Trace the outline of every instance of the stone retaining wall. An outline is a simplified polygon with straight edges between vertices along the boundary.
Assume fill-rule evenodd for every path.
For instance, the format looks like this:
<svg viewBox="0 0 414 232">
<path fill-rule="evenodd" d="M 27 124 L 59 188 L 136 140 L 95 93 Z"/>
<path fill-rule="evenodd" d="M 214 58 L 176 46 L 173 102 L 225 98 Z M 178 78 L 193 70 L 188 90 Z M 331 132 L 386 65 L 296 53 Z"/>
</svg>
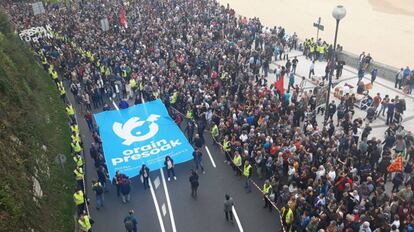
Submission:
<svg viewBox="0 0 414 232">
<path fill-rule="evenodd" d="M 384 64 L 375 61 L 371 63 L 371 66 L 369 71 L 370 73 L 373 68 L 378 68 L 378 75 L 376 76 L 389 80 L 393 82 L 395 81 L 395 77 L 399 70 L 399 68 L 397 68 Z M 345 61 L 346 65 L 350 66 L 356 69 L 358 69 L 358 61 L 359 55 L 344 51 L 340 51 L 342 52 L 338 52 L 338 60 L 341 60 Z"/>
</svg>

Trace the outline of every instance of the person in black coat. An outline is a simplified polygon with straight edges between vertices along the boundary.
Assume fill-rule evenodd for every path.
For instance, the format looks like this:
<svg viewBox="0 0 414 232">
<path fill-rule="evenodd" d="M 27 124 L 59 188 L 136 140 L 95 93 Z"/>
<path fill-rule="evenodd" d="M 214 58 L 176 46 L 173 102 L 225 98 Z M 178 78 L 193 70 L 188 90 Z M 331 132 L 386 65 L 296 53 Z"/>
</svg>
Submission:
<svg viewBox="0 0 414 232">
<path fill-rule="evenodd" d="M 391 163 L 391 158 L 389 154 L 385 153 L 384 155 L 383 153 L 383 157 L 381 161 L 378 165 L 378 171 L 383 175 L 384 179 L 384 185 L 387 181 L 387 179 L 388 173 L 387 168 Z"/>
<path fill-rule="evenodd" d="M 125 203 L 129 202 L 130 200 L 131 183 L 128 177 L 126 176 L 124 176 L 120 184 L 120 191 L 122 199 L 122 202 Z"/>
<path fill-rule="evenodd" d="M 193 142 L 194 130 L 195 130 L 194 125 L 190 120 L 185 128 L 185 131 L 184 131 L 187 136 L 189 143 L 192 143 Z"/>
<path fill-rule="evenodd" d="M 189 181 L 191 185 L 191 195 L 193 198 L 197 198 L 197 192 L 199 184 L 199 180 L 198 182 L 199 177 L 197 173 L 193 170 L 191 170 L 191 176 L 189 177 Z"/>
<path fill-rule="evenodd" d="M 105 192 L 107 192 L 106 185 L 106 184 L 108 181 L 109 177 L 106 169 L 104 165 L 100 165 L 102 166 L 99 166 L 96 172 L 97 172 L 98 181 L 99 181 L 103 188 L 104 188 Z"/>
<path fill-rule="evenodd" d="M 148 167 L 144 164 L 143 164 L 141 169 L 140 170 L 139 175 L 144 186 L 144 189 L 150 188 L 149 183 L 149 173 L 150 171 Z"/>
<path fill-rule="evenodd" d="M 195 147 L 195 148 L 200 149 L 203 147 L 204 143 L 202 139 L 198 133 L 196 133 L 194 138 L 193 143 Z"/>
<path fill-rule="evenodd" d="M 332 101 L 328 106 L 328 113 L 327 111 L 329 119 L 331 120 L 333 119 L 333 115 L 335 114 L 337 109 L 335 103 L 335 101 Z"/>
<path fill-rule="evenodd" d="M 167 170 L 167 173 L 168 181 L 170 181 L 171 175 L 171 173 L 175 181 L 177 179 L 175 175 L 174 167 L 174 163 L 173 159 L 169 156 L 167 156 L 166 155 L 164 164 Z"/>
</svg>

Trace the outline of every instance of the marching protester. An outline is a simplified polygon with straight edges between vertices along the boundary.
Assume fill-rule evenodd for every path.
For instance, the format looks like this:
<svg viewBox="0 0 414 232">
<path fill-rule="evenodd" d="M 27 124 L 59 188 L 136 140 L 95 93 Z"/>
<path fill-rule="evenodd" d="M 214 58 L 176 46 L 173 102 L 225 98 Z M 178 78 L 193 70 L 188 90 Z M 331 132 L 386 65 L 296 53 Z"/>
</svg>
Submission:
<svg viewBox="0 0 414 232">
<path fill-rule="evenodd" d="M 174 162 L 171 158 L 170 156 L 166 156 L 165 159 L 165 160 L 164 164 L 167 171 L 167 177 L 169 182 L 171 179 L 171 174 L 173 177 L 175 181 L 177 179 L 175 174 L 174 167 Z"/>
<path fill-rule="evenodd" d="M 233 212 L 232 210 L 234 206 L 234 202 L 231 196 L 227 194 L 225 196 L 224 206 L 224 210 L 226 221 L 229 221 L 233 223 Z"/>
<path fill-rule="evenodd" d="M 197 193 L 199 185 L 199 179 L 198 181 L 199 177 L 198 174 L 193 170 L 191 170 L 191 174 L 189 178 L 190 186 L 191 184 L 191 195 L 193 198 L 197 198 Z"/>
<path fill-rule="evenodd" d="M 96 209 L 98 210 L 102 207 L 104 206 L 104 189 L 100 182 L 96 180 L 93 180 L 92 183 L 92 189 L 95 193 L 96 201 Z"/>
<path fill-rule="evenodd" d="M 193 157 L 195 164 L 195 168 L 197 172 L 199 169 L 199 167 L 204 175 L 205 173 L 204 166 L 202 162 L 202 158 L 203 154 L 201 150 L 199 149 L 201 148 L 196 147 L 193 153 Z"/>
<path fill-rule="evenodd" d="M 123 179 L 124 179 L 125 175 L 120 173 L 120 171 L 116 171 L 116 173 L 114 177 L 113 176 L 113 180 L 112 183 L 116 186 L 117 194 L 118 198 L 121 195 L 120 192 L 121 187 Z"/>
<path fill-rule="evenodd" d="M 124 204 L 130 201 L 131 183 L 129 177 L 124 175 L 122 178 L 120 185 L 120 190 L 122 201 Z"/>
<path fill-rule="evenodd" d="M 144 188 L 145 189 L 150 188 L 149 181 L 149 173 L 150 171 L 148 167 L 144 164 L 143 164 L 140 170 L 139 174 L 142 184 L 143 182 Z"/>
<path fill-rule="evenodd" d="M 123 222 L 126 230 L 126 232 L 136 232 L 138 231 L 137 228 L 138 223 L 136 218 L 134 216 L 134 210 L 130 210 L 128 213 L 128 215 L 124 218 Z"/>
</svg>

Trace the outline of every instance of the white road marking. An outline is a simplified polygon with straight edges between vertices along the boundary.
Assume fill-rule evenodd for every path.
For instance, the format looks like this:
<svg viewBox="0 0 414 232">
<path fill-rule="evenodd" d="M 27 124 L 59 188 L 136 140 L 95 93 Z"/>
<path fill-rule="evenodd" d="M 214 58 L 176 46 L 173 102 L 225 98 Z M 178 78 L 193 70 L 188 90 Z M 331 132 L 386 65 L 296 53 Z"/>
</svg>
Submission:
<svg viewBox="0 0 414 232">
<path fill-rule="evenodd" d="M 165 216 L 167 212 L 166 206 L 165 203 L 164 203 L 161 208 L 162 210 L 163 216 Z"/>
<path fill-rule="evenodd" d="M 117 110 L 119 110 L 119 108 L 111 97 L 110 98 L 110 99 L 113 105 L 116 109 Z"/>
<path fill-rule="evenodd" d="M 205 146 L 205 148 L 209 157 L 214 168 L 216 168 L 216 165 L 212 156 L 207 146 Z"/>
<path fill-rule="evenodd" d="M 165 179 L 162 167 L 160 170 L 162 182 L 164 186 L 165 194 L 167 202 L 167 204 L 169 212 L 171 222 L 172 226 L 172 231 L 175 232 L 177 231 L 176 228 L 174 217 L 172 209 L 169 195 L 168 190 L 168 188 Z"/>
<path fill-rule="evenodd" d="M 165 228 L 164 224 L 159 207 L 158 202 L 156 198 L 155 192 L 153 188 L 151 180 L 149 180 L 150 189 L 151 193 L 155 206 L 156 210 L 160 225 L 161 229 L 161 232 L 165 232 Z"/>
<path fill-rule="evenodd" d="M 240 232 L 244 232 L 244 231 L 240 222 L 240 220 L 238 216 L 234 206 L 233 205 L 232 210 L 233 214 L 237 224 Z"/>
<path fill-rule="evenodd" d="M 160 180 L 158 175 L 154 181 L 154 184 L 156 190 L 159 186 L 160 184 Z"/>
<path fill-rule="evenodd" d="M 143 103 L 145 103 L 145 99 L 143 97 L 142 91 L 140 94 L 142 102 Z"/>
</svg>

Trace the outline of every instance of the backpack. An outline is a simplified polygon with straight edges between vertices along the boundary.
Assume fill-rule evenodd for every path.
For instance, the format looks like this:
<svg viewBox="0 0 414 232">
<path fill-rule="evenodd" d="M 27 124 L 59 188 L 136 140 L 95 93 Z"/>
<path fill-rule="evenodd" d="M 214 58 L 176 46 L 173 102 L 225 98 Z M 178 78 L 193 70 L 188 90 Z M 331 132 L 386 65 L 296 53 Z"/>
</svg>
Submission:
<svg viewBox="0 0 414 232">
<path fill-rule="evenodd" d="M 124 226 L 125 224 L 125 229 L 128 231 L 132 231 L 134 228 L 134 224 L 132 219 L 130 218 L 129 218 L 125 221 Z"/>
<path fill-rule="evenodd" d="M 102 186 L 100 184 L 99 186 L 95 186 L 95 190 L 97 195 L 101 195 L 104 191 Z"/>
</svg>

